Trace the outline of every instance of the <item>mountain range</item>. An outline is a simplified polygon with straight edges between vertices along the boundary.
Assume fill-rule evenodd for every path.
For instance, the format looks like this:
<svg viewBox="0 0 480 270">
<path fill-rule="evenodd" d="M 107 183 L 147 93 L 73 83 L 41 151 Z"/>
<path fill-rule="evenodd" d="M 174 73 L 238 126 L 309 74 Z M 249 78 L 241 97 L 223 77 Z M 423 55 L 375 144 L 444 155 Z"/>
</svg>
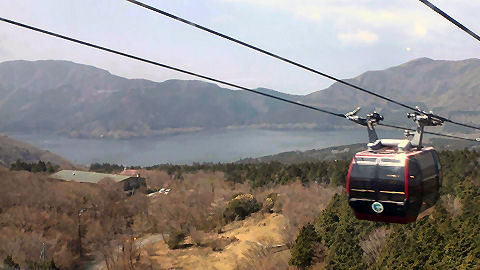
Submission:
<svg viewBox="0 0 480 270">
<path fill-rule="evenodd" d="M 53 133 L 74 137 L 99 137 L 128 138 L 230 128 L 260 128 L 281 129 L 304 128 L 325 130 L 351 128 L 354 124 L 331 116 L 242 91 L 231 90 L 208 82 L 189 80 L 172 80 L 157 82 L 141 79 L 128 79 L 117 76 L 96 67 L 60 60 L 26 61 L 20 60 L 0 63 L 0 132 L 36 133 L 40 132 Z M 470 59 L 459 61 L 446 61 L 421 58 L 384 70 L 366 72 L 355 78 L 346 81 L 413 106 L 419 105 L 423 109 L 470 124 L 480 124 L 480 59 Z M 304 96 L 284 94 L 273 90 L 261 88 L 257 90 L 337 112 L 345 113 L 358 106 L 365 108 L 364 114 L 374 109 L 382 113 L 390 124 L 411 125 L 404 109 L 335 82 L 330 87 Z M 447 131 L 464 131 L 453 126 L 446 126 Z"/>
</svg>

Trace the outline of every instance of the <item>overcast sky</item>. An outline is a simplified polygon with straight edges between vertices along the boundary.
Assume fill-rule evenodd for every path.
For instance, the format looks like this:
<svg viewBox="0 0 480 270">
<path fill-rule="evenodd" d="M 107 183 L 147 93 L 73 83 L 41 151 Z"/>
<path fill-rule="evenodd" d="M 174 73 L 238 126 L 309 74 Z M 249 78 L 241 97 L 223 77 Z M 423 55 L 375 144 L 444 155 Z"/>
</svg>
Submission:
<svg viewBox="0 0 480 270">
<path fill-rule="evenodd" d="M 421 57 L 451 60 L 478 58 L 480 54 L 480 43 L 416 0 L 170 0 L 145 0 L 146 3 L 258 46 L 340 78 L 352 78 L 368 70 L 384 69 Z M 332 82 L 269 57 L 198 30 L 122 0 L 0 0 L 0 16 L 143 57 L 249 87 L 264 87 L 295 94 L 305 94 L 328 87 Z M 56 59 L 69 60 L 106 69 L 114 74 L 130 78 L 144 78 L 156 81 L 176 78 L 181 79 L 193 79 L 191 77 L 82 46 L 0 22 L 0 62 L 21 59 L 27 60 Z M 480 34 L 480 0 L 431 0 L 439 7 L 474 31 Z"/>
</svg>

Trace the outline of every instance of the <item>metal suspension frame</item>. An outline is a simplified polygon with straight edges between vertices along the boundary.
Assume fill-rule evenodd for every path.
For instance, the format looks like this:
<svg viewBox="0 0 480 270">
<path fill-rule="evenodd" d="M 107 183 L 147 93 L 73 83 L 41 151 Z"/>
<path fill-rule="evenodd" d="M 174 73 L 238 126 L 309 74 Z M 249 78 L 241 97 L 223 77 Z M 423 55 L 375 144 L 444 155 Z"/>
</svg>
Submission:
<svg viewBox="0 0 480 270">
<path fill-rule="evenodd" d="M 369 142 L 367 145 L 369 150 L 378 150 L 385 146 L 396 146 L 400 151 L 404 151 L 413 147 L 417 148 L 419 150 L 423 148 L 423 138 L 425 126 L 441 126 L 444 122 L 442 119 L 434 117 L 432 112 L 428 113 L 422 110 L 418 107 L 416 107 L 417 111 L 407 114 L 407 117 L 413 120 L 417 125 L 416 129 L 413 133 L 409 130 L 405 130 L 405 135 L 406 139 L 402 140 L 383 140 L 379 139 L 374 126 L 380 123 L 379 122 L 384 120 L 384 117 L 375 111 L 365 116 L 364 118 L 357 115 L 361 108 L 362 107 L 357 107 L 356 109 L 344 115 L 348 120 L 367 127 Z M 407 138 L 413 136 L 410 140 Z"/>
<path fill-rule="evenodd" d="M 420 111 L 418 112 L 409 113 L 408 112 L 407 117 L 413 120 L 417 125 L 416 131 L 412 134 L 411 132 L 406 130 L 405 134 L 407 138 L 409 135 L 413 135 L 413 138 L 410 140 L 412 144 L 412 146 L 416 147 L 419 149 L 423 148 L 422 142 L 423 144 L 424 127 L 427 126 L 440 126 L 443 124 L 443 120 L 431 117 L 428 113 L 427 115 L 424 111 L 421 111 L 418 107 L 416 108 Z"/>
<path fill-rule="evenodd" d="M 369 143 L 373 143 L 377 141 L 378 140 L 378 136 L 375 130 L 374 126 L 379 123 L 379 122 L 384 120 L 384 117 L 378 113 L 374 111 L 373 113 L 369 114 L 368 113 L 364 119 L 356 114 L 361 110 L 361 107 L 357 107 L 356 109 L 344 115 L 349 120 L 361 125 L 367 127 L 369 139 Z"/>
</svg>

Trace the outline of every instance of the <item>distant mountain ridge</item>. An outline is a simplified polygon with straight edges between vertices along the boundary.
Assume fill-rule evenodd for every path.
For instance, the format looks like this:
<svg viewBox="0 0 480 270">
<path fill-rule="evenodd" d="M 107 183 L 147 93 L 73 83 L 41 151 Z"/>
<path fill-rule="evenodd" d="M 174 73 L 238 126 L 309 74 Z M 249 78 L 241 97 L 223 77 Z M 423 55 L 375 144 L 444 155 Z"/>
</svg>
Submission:
<svg viewBox="0 0 480 270">
<path fill-rule="evenodd" d="M 106 70 L 66 61 L 48 60 L 44 61 L 12 61 L 0 63 L 0 130 L 26 133 L 41 132 L 55 133 L 75 137 L 103 137 L 126 138 L 229 128 L 272 128 L 277 129 L 302 128 L 327 130 L 351 127 L 352 124 L 327 115 L 242 91 L 235 91 L 210 83 L 199 81 L 169 80 L 161 83 L 140 79 L 128 79 L 113 75 Z M 466 123 L 480 124 L 480 60 L 474 59 L 459 61 L 442 61 L 423 58 L 381 71 L 370 71 L 347 81 L 414 106 L 419 104 L 423 108 Z M 383 113 L 390 124 L 410 124 L 401 108 L 336 83 L 326 89 L 305 96 L 291 95 L 261 88 L 257 90 L 320 107 L 337 112 L 347 112 L 359 105 L 366 108 L 365 113 L 374 109 Z"/>
<path fill-rule="evenodd" d="M 279 162 L 287 164 L 293 164 L 307 162 L 312 162 L 328 160 L 351 160 L 356 153 L 367 149 L 366 143 L 358 143 L 349 145 L 336 146 L 320 149 L 315 149 L 304 151 L 289 151 L 256 158 L 247 158 L 239 160 L 235 163 L 248 164 L 255 164 L 267 162 Z M 479 151 L 480 146 L 477 142 L 450 139 L 440 138 L 434 138 L 427 140 L 426 145 L 436 147 L 434 148 L 438 151 L 450 150 L 448 151 L 468 149 Z"/>
</svg>

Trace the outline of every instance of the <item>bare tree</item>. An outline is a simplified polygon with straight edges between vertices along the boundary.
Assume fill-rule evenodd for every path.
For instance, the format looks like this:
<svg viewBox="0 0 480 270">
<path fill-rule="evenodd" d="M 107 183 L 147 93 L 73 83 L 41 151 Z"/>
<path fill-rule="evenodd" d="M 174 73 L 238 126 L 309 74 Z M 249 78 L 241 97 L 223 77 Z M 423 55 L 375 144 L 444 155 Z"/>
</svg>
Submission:
<svg viewBox="0 0 480 270">
<path fill-rule="evenodd" d="M 450 194 L 442 196 L 442 200 L 443 204 L 446 209 L 452 216 L 454 218 L 461 214 L 462 206 L 462 204 L 459 198 L 454 196 Z"/>
<path fill-rule="evenodd" d="M 376 261 L 385 245 L 387 236 L 392 232 L 384 227 L 380 228 L 376 229 L 369 234 L 359 243 L 361 247 L 364 252 L 364 259 L 369 265 L 373 265 Z"/>
</svg>

